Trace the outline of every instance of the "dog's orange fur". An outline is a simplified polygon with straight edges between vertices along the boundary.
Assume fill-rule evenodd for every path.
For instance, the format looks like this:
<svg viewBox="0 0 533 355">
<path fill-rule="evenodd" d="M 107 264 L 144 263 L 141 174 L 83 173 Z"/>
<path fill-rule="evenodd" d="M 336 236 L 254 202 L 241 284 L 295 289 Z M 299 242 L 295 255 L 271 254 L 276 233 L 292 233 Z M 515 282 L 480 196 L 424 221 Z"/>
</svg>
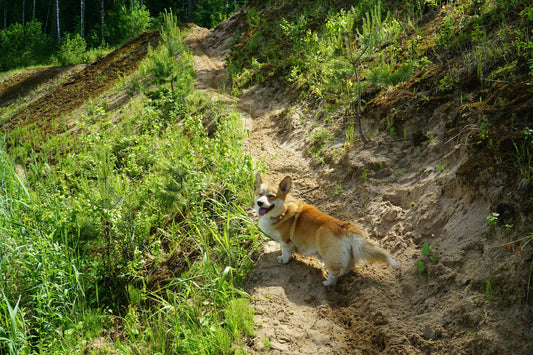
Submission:
<svg viewBox="0 0 533 355">
<path fill-rule="evenodd" d="M 260 225 L 263 231 L 281 244 L 282 254 L 277 260 L 282 263 L 287 263 L 294 251 L 307 255 L 317 255 L 322 258 L 329 273 L 328 280 L 323 283 L 328 286 L 335 284 L 338 276 L 351 271 L 355 263 L 370 262 L 385 262 L 396 268 L 398 264 L 382 249 L 367 242 L 362 231 L 352 223 L 341 221 L 320 211 L 312 206 L 298 201 L 289 195 L 293 180 L 289 177 L 284 178 L 278 186 L 265 182 L 258 173 L 256 180 L 255 206 L 260 216 Z"/>
</svg>

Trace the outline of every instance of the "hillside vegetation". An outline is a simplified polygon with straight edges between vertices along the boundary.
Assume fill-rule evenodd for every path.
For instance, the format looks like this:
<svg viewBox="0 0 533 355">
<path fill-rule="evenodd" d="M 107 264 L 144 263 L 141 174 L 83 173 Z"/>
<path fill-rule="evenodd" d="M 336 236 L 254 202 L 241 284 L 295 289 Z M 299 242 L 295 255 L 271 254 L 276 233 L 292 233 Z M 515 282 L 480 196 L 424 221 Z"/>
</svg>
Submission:
<svg viewBox="0 0 533 355">
<path fill-rule="evenodd" d="M 225 53 L 227 74 L 219 88 L 236 97 L 255 97 L 258 105 L 269 101 L 287 103 L 276 115 L 277 136 L 297 142 L 314 166 L 329 199 L 339 202 L 325 211 L 346 219 L 359 218 L 366 230 L 399 260 L 403 272 L 392 279 L 349 276 L 338 287 L 327 291 L 328 318 L 346 332 L 345 344 L 331 350 L 349 354 L 355 349 L 370 353 L 529 353 L 532 333 L 533 216 L 533 8 L 528 1 L 328 1 L 290 1 L 248 2 L 235 15 L 213 29 L 203 45 L 212 44 L 211 52 Z M 183 40 L 187 34 L 171 11 L 160 17 L 161 31 L 144 33 L 90 65 L 38 68 L 3 73 L 0 77 L 0 353 L 190 353 L 221 354 L 278 351 L 254 326 L 250 294 L 242 290 L 260 253 L 261 234 L 248 214 L 255 171 L 264 171 L 269 162 L 257 163 L 247 148 L 249 137 L 238 107 L 194 88 L 193 57 Z M 390 290 L 378 289 L 379 279 L 393 285 Z"/>
<path fill-rule="evenodd" d="M 225 103 L 215 101 L 194 90 L 191 56 L 174 17 L 169 14 L 165 19 L 160 46 L 153 34 L 143 35 L 94 64 L 40 92 L 24 92 L 25 100 L 11 100 L 3 117 L 0 207 L 2 288 L 0 316 L 0 351 L 11 353 L 51 353 L 117 351 L 124 353 L 212 352 L 229 353 L 242 332 L 251 334 L 250 314 L 238 288 L 250 267 L 256 241 L 256 229 L 241 209 L 249 200 L 248 186 L 255 167 L 251 159 L 242 149 L 243 133 L 239 115 Z"/>
</svg>

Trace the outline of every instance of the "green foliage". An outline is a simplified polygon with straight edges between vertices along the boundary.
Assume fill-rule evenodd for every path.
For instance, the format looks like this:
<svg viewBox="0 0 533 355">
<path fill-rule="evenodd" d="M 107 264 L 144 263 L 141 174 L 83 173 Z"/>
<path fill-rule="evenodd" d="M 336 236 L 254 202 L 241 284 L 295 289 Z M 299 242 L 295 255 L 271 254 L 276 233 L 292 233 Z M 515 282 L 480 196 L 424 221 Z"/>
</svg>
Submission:
<svg viewBox="0 0 533 355">
<path fill-rule="evenodd" d="M 38 155 L 24 142 L 10 136 L 10 151 L 22 156 L 26 166 L 14 166 L 2 145 L 0 152 L 0 272 L 6 299 L 0 307 L 0 337 L 10 340 L 0 346 L 0 353 L 12 346 L 21 351 L 31 348 L 48 353 L 91 352 L 90 339 L 105 337 L 105 328 L 120 326 L 120 342 L 109 342 L 103 347 L 111 352 L 132 353 L 229 353 L 238 351 L 244 338 L 253 334 L 251 310 L 241 299 L 247 295 L 239 289 L 251 267 L 251 255 L 257 251 L 257 227 L 251 222 L 241 206 L 247 205 L 250 198 L 249 188 L 255 167 L 251 157 L 242 150 L 243 130 L 239 115 L 225 103 L 214 101 L 192 90 L 191 57 L 182 42 L 182 37 L 174 20 L 163 34 L 165 51 L 179 54 L 179 64 L 174 66 L 173 88 L 168 88 L 169 80 L 153 81 L 147 96 L 134 102 L 112 121 L 103 103 L 92 103 L 76 123 L 83 134 L 76 136 L 69 134 L 45 139 L 36 132 L 27 133 L 41 139 L 41 149 Z M 158 276 L 158 271 L 171 264 L 176 266 L 164 277 Z M 144 65 L 149 69 L 157 54 L 154 50 Z"/>
<path fill-rule="evenodd" d="M 313 129 L 309 135 L 309 145 L 308 152 L 316 156 L 317 159 L 322 159 L 323 151 L 327 146 L 334 138 L 332 133 L 329 129 L 322 127 L 317 127 Z"/>
<path fill-rule="evenodd" d="M 533 129 L 527 128 L 522 131 L 523 135 L 523 139 L 512 142 L 515 149 L 515 156 L 514 154 L 515 161 L 515 165 L 519 171 L 521 176 L 526 180 L 530 181 L 533 176 Z"/>
<path fill-rule="evenodd" d="M 135 37 L 141 33 L 146 31 L 151 27 L 152 19 L 150 13 L 146 7 L 138 2 L 133 2 L 131 6 L 127 6 L 126 4 L 120 4 L 117 10 L 111 13 L 109 23 L 110 22 L 108 40 L 110 43 L 117 44 L 123 43 Z"/>
<path fill-rule="evenodd" d="M 191 62 L 191 54 L 185 47 L 182 40 L 183 36 L 178 26 L 177 18 L 170 12 L 164 14 L 162 28 L 161 30 L 163 43 L 155 50 L 149 50 L 149 60 L 144 63 L 143 72 L 150 76 L 152 82 L 156 85 L 160 85 L 164 83 L 170 83 L 172 92 L 178 91 L 187 94 L 192 88 L 192 79 L 194 75 Z"/>
<path fill-rule="evenodd" d="M 87 49 L 87 45 L 85 40 L 78 34 L 74 35 L 70 34 L 66 34 L 63 39 L 62 43 L 59 49 L 55 55 L 59 64 L 63 65 L 67 65 L 78 64 L 85 62 L 85 54 Z"/>
<path fill-rule="evenodd" d="M 499 227 L 499 228 L 502 232 L 506 232 L 512 229 L 514 225 L 508 224 L 504 224 L 499 221 L 500 214 L 496 212 L 491 212 L 487 217 L 488 224 L 494 227 Z"/>
<path fill-rule="evenodd" d="M 224 313 L 227 326 L 229 327 L 230 332 L 234 334 L 234 338 L 239 339 L 242 334 L 250 336 L 255 336 L 254 328 L 253 315 L 253 310 L 248 304 L 247 300 L 243 298 L 238 299 L 234 299 L 230 301 L 227 308 Z"/>
<path fill-rule="evenodd" d="M 214 0 L 198 0 L 193 2 L 192 17 L 191 22 L 203 27 L 210 28 L 214 27 L 225 19 L 231 14 L 236 11 L 239 7 L 245 3 L 245 1 L 239 0 L 240 1 Z M 188 18 L 183 18 L 182 21 L 187 22 Z"/>
<path fill-rule="evenodd" d="M 0 304 L 0 349 L 11 354 L 18 354 L 26 348 L 27 342 L 27 335 L 25 332 L 24 318 L 19 311 L 20 295 L 14 308 L 2 291 L 3 300 Z"/>
<path fill-rule="evenodd" d="M 358 122 L 359 132 L 362 140 L 366 141 L 361 126 L 362 113 L 361 94 L 362 89 L 360 74 L 362 62 L 371 58 L 381 45 L 394 41 L 399 36 L 401 28 L 396 20 L 389 20 L 389 13 L 385 18 L 382 14 L 380 1 L 362 18 L 361 30 L 356 27 L 358 11 L 353 7 L 347 12 L 341 11 L 337 17 L 326 24 L 328 31 L 331 50 L 330 54 L 333 59 L 340 57 L 351 67 L 354 79 L 353 87 L 355 92 L 356 101 L 351 105 L 353 106 L 348 125 L 353 126 L 355 116 Z M 394 69 L 382 60 L 371 75 L 371 81 L 378 85 L 383 79 L 385 83 L 399 83 L 398 77 L 407 78 L 406 74 L 394 75 L 398 78 L 393 78 Z"/>
<path fill-rule="evenodd" d="M 416 272 L 421 275 L 422 275 L 426 274 L 427 270 L 427 266 L 426 266 L 429 261 L 436 263 L 440 260 L 438 254 L 431 250 L 430 245 L 430 243 L 425 242 L 421 250 L 421 258 L 417 262 L 416 268 Z"/>
<path fill-rule="evenodd" d="M 325 1 L 318 1 L 291 12 L 284 18 L 270 22 L 255 11 L 248 12 L 248 21 L 252 30 L 244 43 L 233 50 L 228 66 L 228 71 L 232 78 L 233 85 L 236 90 L 277 77 L 283 77 L 293 89 L 301 92 L 307 103 L 318 107 L 326 116 L 343 117 L 347 142 L 353 141 L 355 137 L 354 124 L 360 120 L 362 109 L 362 94 L 370 85 L 378 88 L 396 85 L 410 78 L 416 69 L 423 68 L 428 58 L 418 58 L 414 53 L 409 62 L 401 63 L 398 60 L 401 47 L 398 41 L 400 33 L 404 30 L 398 21 L 385 11 L 389 5 L 364 1 L 348 10 L 331 8 L 330 3 Z"/>
<path fill-rule="evenodd" d="M 40 63 L 44 60 L 53 48 L 52 40 L 45 34 L 41 30 L 41 23 L 36 21 L 32 21 L 27 23 L 23 26 L 17 23 L 9 26 L 8 28 L 0 30 L 0 71 L 26 66 L 33 65 Z"/>
<path fill-rule="evenodd" d="M 7 305 L 17 299 L 21 309 L 31 310 L 31 322 L 25 324 L 21 318 L 15 317 L 18 308 L 8 309 L 11 318 L 3 318 L 12 327 L 9 336 L 11 344 L 25 344 L 29 339 L 22 336 L 29 333 L 27 326 L 44 342 L 53 342 L 55 329 L 69 323 L 68 313 L 77 309 L 80 299 L 84 298 L 79 269 L 81 269 L 79 260 L 72 250 L 61 244 L 62 237 L 66 237 L 64 224 L 59 212 L 63 206 L 63 199 L 52 196 L 44 196 L 42 201 L 35 200 L 23 181 L 17 174 L 2 145 L 0 149 L 0 230 L 3 236 L 0 242 L 0 269 L 4 286 L 4 296 Z M 6 316 L 6 308 L 2 312 Z"/>
</svg>

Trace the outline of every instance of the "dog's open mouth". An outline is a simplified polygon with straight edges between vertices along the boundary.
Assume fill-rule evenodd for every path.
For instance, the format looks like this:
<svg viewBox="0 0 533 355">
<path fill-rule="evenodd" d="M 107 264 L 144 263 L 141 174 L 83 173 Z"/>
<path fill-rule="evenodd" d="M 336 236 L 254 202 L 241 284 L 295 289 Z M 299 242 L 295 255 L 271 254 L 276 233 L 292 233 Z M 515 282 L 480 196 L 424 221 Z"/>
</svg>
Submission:
<svg viewBox="0 0 533 355">
<path fill-rule="evenodd" d="M 259 216 L 263 216 L 264 215 L 274 208 L 274 204 L 273 204 L 268 208 L 259 208 L 258 211 Z"/>
</svg>

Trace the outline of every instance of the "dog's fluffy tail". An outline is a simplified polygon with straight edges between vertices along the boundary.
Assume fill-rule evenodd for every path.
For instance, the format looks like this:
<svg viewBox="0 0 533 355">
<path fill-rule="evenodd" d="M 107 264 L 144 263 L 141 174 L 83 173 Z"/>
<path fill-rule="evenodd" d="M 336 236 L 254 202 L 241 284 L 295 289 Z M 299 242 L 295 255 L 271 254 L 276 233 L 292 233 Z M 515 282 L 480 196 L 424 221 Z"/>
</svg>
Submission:
<svg viewBox="0 0 533 355">
<path fill-rule="evenodd" d="M 390 257 L 386 251 L 381 248 L 377 246 L 371 245 L 365 238 L 360 236 L 361 235 L 352 234 L 351 239 L 352 254 L 353 260 L 355 264 L 359 264 L 376 262 L 380 262 L 387 263 L 394 268 L 398 268 L 398 263 L 394 259 Z"/>
</svg>

